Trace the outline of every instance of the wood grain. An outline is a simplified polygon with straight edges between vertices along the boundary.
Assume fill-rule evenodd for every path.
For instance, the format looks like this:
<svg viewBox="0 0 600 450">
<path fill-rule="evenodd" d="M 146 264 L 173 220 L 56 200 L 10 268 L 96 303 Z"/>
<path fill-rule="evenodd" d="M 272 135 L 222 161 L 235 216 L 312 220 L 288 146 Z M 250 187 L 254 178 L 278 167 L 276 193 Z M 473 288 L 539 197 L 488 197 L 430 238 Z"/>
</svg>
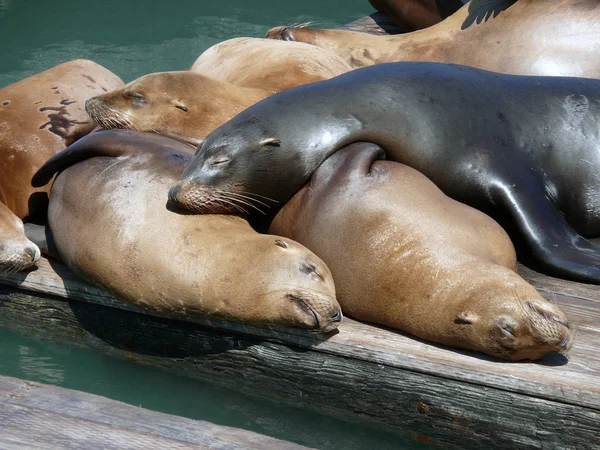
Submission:
<svg viewBox="0 0 600 450">
<path fill-rule="evenodd" d="M 300 449 L 305 447 L 244 430 L 216 425 L 209 422 L 189 419 L 148 410 L 92 394 L 0 376 L 0 448 L 66 448 L 141 449 L 158 448 L 181 449 L 203 448 L 220 449 L 244 448 L 255 449 Z"/>
<path fill-rule="evenodd" d="M 66 344 L 77 345 L 179 374 L 199 378 L 242 393 L 297 406 L 351 422 L 362 424 L 435 445 L 457 448 L 587 448 L 593 443 L 600 445 L 599 429 L 600 413 L 598 409 L 547 400 L 487 386 L 453 379 L 445 371 L 434 375 L 322 352 L 290 344 L 277 343 L 231 331 L 219 331 L 199 325 L 97 305 L 43 296 L 31 296 L 21 291 L 6 289 L 0 296 L 0 326 L 26 332 L 31 336 L 48 337 Z"/>
</svg>

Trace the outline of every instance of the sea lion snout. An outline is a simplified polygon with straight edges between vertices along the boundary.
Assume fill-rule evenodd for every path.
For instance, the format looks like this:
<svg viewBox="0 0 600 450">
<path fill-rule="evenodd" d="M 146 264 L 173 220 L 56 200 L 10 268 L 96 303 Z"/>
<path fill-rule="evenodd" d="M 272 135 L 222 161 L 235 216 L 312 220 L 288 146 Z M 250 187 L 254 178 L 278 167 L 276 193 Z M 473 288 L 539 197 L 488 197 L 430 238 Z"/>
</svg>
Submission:
<svg viewBox="0 0 600 450">
<path fill-rule="evenodd" d="M 108 96 L 112 95 L 114 93 L 110 92 L 109 93 L 93 97 L 87 100 L 85 104 L 86 111 L 93 121 L 105 129 L 135 129 L 130 118 L 124 111 L 120 112 L 114 109 Z"/>
<path fill-rule="evenodd" d="M 561 352 L 568 352 L 572 345 L 573 339 L 568 320 L 564 313 L 556 307 L 542 299 L 537 300 L 526 300 L 521 308 L 509 313 L 498 316 L 495 322 L 495 334 L 501 347 L 501 351 L 508 359 L 515 360 L 529 359 L 534 360 L 539 359 L 550 351 Z"/>
<path fill-rule="evenodd" d="M 258 200 L 249 198 L 231 191 L 214 189 L 197 184 L 183 181 L 170 188 L 168 196 L 170 202 L 177 206 L 199 214 L 230 214 L 243 216 L 248 214 L 248 208 L 259 208 L 252 203 Z"/>
<path fill-rule="evenodd" d="M 41 253 L 38 247 L 23 236 L 23 238 L 19 239 L 10 237 L 2 242 L 0 242 L 0 271 L 13 272 L 19 272 L 35 265 L 41 256 Z"/>
<path fill-rule="evenodd" d="M 340 306 L 334 298 L 308 290 L 300 289 L 286 293 L 286 299 L 290 301 L 291 309 L 295 317 L 296 321 L 311 331 L 321 332 L 325 333 L 333 330 L 337 328 L 343 319 L 343 315 Z"/>
</svg>

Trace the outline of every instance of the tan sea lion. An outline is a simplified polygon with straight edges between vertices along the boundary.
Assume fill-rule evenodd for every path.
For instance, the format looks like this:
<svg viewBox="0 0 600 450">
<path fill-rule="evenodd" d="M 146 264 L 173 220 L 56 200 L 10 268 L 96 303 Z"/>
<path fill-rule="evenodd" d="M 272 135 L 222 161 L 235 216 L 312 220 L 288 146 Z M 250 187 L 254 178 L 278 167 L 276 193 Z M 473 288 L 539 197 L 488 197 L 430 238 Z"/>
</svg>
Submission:
<svg viewBox="0 0 600 450">
<path fill-rule="evenodd" d="M 564 0 L 494 0 L 471 2 L 443 21 L 428 28 L 410 33 L 392 36 L 376 36 L 341 30 L 314 30 L 307 28 L 279 27 L 269 30 L 266 35 L 271 38 L 310 43 L 332 52 L 356 68 L 379 63 L 403 61 L 428 61 L 461 64 L 497 72 L 526 75 L 571 76 L 600 78 L 600 1 Z"/>
<path fill-rule="evenodd" d="M 106 129 L 128 129 L 145 132 L 152 132 L 179 140 L 197 146 L 207 134 L 248 107 L 269 95 L 268 91 L 239 86 L 194 72 L 186 71 L 174 71 L 149 74 L 141 77 L 116 90 L 96 96 L 88 100 L 86 104 L 87 111 L 97 124 Z"/>
<path fill-rule="evenodd" d="M 298 241 L 316 253 L 330 268 L 336 282 L 338 299 L 345 313 L 355 318 L 396 328 L 433 342 L 476 351 L 511 360 L 538 359 L 550 351 L 565 351 L 571 346 L 571 334 L 565 314 L 544 299 L 514 271 L 516 260 L 513 246 L 504 230 L 488 216 L 446 196 L 426 177 L 405 165 L 389 161 L 374 161 L 384 153 L 374 144 L 354 143 L 338 151 L 319 167 L 308 184 L 289 201 L 274 219 L 269 231 Z"/>
<path fill-rule="evenodd" d="M 208 49 L 197 58 L 190 70 L 220 80 L 246 87 L 264 90 L 271 94 L 293 87 L 334 77 L 353 69 L 350 65 L 334 54 L 314 46 L 298 42 L 290 46 L 285 43 L 268 39 L 251 38 L 243 37 L 228 40 L 215 45 Z"/>
<path fill-rule="evenodd" d="M 96 126 L 86 113 L 84 106 L 86 100 L 93 96 L 119 87 L 124 83 L 110 71 L 92 61 L 79 59 L 65 63 L 0 89 L 0 202 L 7 207 L 0 208 L 0 270 L 19 271 L 31 266 L 39 256 L 39 249 L 22 234 L 22 220 L 45 213 L 49 188 L 36 189 L 31 186 L 31 177 L 46 160 L 92 130 Z"/>
<path fill-rule="evenodd" d="M 297 327 L 323 332 L 336 328 L 342 318 L 330 272 L 323 262 L 304 247 L 290 240 L 276 236 L 258 234 L 240 216 L 192 215 L 170 210 L 167 206 L 167 192 L 189 157 L 187 144 L 154 134 L 122 130 L 111 130 L 92 133 L 49 160 L 36 175 L 33 183 L 41 184 L 49 180 L 56 171 L 64 170 L 57 178 L 51 192 L 48 219 L 56 247 L 64 262 L 76 273 L 126 301 L 170 315 L 209 315 L 229 320 Z M 239 205 L 244 206 L 243 198 L 239 197 Z"/>
</svg>

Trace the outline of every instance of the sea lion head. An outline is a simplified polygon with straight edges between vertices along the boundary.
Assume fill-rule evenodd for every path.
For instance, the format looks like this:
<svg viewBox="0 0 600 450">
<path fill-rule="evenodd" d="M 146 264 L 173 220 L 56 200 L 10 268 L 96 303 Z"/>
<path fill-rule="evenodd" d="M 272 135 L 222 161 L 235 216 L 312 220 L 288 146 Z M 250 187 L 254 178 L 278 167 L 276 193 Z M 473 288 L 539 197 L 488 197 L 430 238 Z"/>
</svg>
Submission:
<svg viewBox="0 0 600 450">
<path fill-rule="evenodd" d="M 12 214 L 4 204 L 0 203 L 0 271 L 12 273 L 24 270 L 34 265 L 39 260 L 41 253 L 38 247 L 25 237 L 23 223 L 20 219 Z"/>
<path fill-rule="evenodd" d="M 265 285 L 265 294 L 257 296 L 257 301 L 252 303 L 259 309 L 260 316 L 271 317 L 270 322 L 280 325 L 306 329 L 317 332 L 327 332 L 337 328 L 342 320 L 342 312 L 335 296 L 335 288 L 332 275 L 325 263 L 303 246 L 294 241 L 276 236 L 269 236 L 267 246 L 261 254 L 263 258 L 267 258 L 269 262 L 254 261 L 254 267 L 249 267 L 248 271 L 259 270 L 275 263 L 277 270 L 269 273 Z"/>
<path fill-rule="evenodd" d="M 96 123 L 106 129 L 127 129 L 146 132 L 153 132 L 197 145 L 201 140 L 195 134 L 203 131 L 195 125 L 218 111 L 219 106 L 210 100 L 212 95 L 216 95 L 212 90 L 214 82 L 200 73 L 183 72 L 164 72 L 145 75 L 131 82 L 119 89 L 90 98 L 86 103 L 86 111 Z"/>
<path fill-rule="evenodd" d="M 265 33 L 265 38 L 293 42 L 304 42 L 312 45 L 316 45 L 317 35 L 314 30 L 307 27 L 312 23 L 305 23 L 295 24 L 288 26 L 280 26 L 272 28 Z"/>
<path fill-rule="evenodd" d="M 545 300 L 540 296 L 525 299 L 505 298 L 486 299 L 488 303 L 486 309 L 480 309 L 486 314 L 480 314 L 464 311 L 456 316 L 455 322 L 458 326 L 471 328 L 470 338 L 475 342 L 479 342 L 479 349 L 503 359 L 514 360 L 536 360 L 541 358 L 547 353 L 552 351 L 562 353 L 568 352 L 572 345 L 572 334 L 567 317 L 559 308 Z"/>
<path fill-rule="evenodd" d="M 300 146 L 293 144 L 288 133 L 277 132 L 269 122 L 253 114 L 265 112 L 261 102 L 238 115 L 208 135 L 200 145 L 184 169 L 177 184 L 171 188 L 169 195 L 170 201 L 186 209 L 199 213 L 242 214 L 259 211 L 266 214 L 274 213 L 301 188 L 310 176 L 311 171 L 302 168 L 308 166 L 294 149 Z"/>
</svg>

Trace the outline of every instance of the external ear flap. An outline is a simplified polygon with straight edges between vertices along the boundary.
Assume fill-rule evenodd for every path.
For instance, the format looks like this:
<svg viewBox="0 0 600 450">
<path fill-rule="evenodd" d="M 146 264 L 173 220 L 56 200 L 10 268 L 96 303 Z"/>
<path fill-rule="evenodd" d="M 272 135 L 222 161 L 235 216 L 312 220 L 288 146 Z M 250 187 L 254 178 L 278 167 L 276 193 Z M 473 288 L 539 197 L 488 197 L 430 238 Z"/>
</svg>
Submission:
<svg viewBox="0 0 600 450">
<path fill-rule="evenodd" d="M 178 100 L 174 100 L 173 103 L 175 107 L 185 112 L 188 112 L 188 108 L 180 101 Z"/>
<path fill-rule="evenodd" d="M 478 316 L 474 314 L 467 311 L 461 313 L 456 315 L 456 317 L 454 321 L 454 323 L 459 324 L 472 324 L 477 320 Z"/>
<path fill-rule="evenodd" d="M 268 138 L 261 141 L 260 144 L 264 146 L 279 147 L 280 147 L 281 141 L 278 139 L 272 138 Z"/>
</svg>

